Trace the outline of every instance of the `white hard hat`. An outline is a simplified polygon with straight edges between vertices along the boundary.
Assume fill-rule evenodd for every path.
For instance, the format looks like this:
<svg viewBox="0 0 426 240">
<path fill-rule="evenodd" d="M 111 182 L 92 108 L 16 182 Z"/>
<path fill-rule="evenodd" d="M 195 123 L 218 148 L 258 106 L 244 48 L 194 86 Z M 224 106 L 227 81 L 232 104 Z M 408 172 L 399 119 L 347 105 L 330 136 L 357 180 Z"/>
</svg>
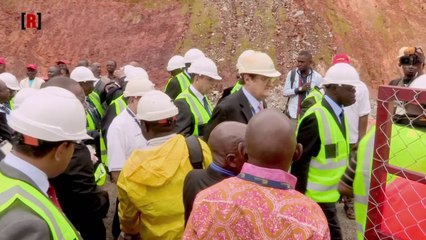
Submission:
<svg viewBox="0 0 426 240">
<path fill-rule="evenodd" d="M 273 62 L 271 58 L 265 53 L 258 51 L 256 51 L 252 52 L 254 53 L 248 54 L 241 59 L 239 66 L 239 73 L 241 74 L 243 73 L 260 75 L 268 77 L 277 77 L 281 76 L 281 73 L 276 70 Z"/>
<path fill-rule="evenodd" d="M 336 84 L 343 84 L 357 86 L 361 84 L 360 82 L 361 82 L 359 75 L 357 71 L 354 67 L 349 64 L 345 63 L 337 63 L 329 68 L 326 73 L 324 77 L 324 81 L 321 85 Z"/>
<path fill-rule="evenodd" d="M 205 54 L 200 50 L 196 48 L 191 48 L 185 53 L 184 58 L 184 63 L 191 63 L 191 65 L 194 61 L 195 60 L 200 58 L 205 57 Z"/>
<path fill-rule="evenodd" d="M 157 90 L 152 91 L 148 92 L 139 100 L 137 108 L 137 118 L 141 120 L 148 121 L 157 121 L 170 118 L 176 116 L 178 113 L 178 109 L 173 102 L 173 100 L 166 94 L 161 91 Z"/>
<path fill-rule="evenodd" d="M 148 74 L 143 68 L 139 67 L 134 67 L 129 65 L 125 65 L 131 67 L 127 67 L 127 71 L 126 68 L 126 66 L 124 72 L 126 77 L 125 77 L 124 81 L 137 80 L 149 80 L 149 78 Z"/>
<path fill-rule="evenodd" d="M 124 97 L 129 97 L 134 96 L 132 97 L 138 96 L 142 96 L 147 92 L 152 91 L 150 90 L 155 90 L 154 85 L 150 80 L 146 79 L 136 80 L 138 79 L 134 79 L 130 81 L 127 84 L 123 93 Z"/>
<path fill-rule="evenodd" d="M 70 74 L 70 78 L 78 82 L 96 81 L 99 80 L 99 79 L 95 77 L 93 73 L 89 68 L 82 66 L 77 66 Z"/>
<path fill-rule="evenodd" d="M 218 74 L 217 67 L 215 63 L 209 58 L 205 57 L 198 59 L 192 63 L 190 67 L 188 68 L 188 72 L 191 73 L 207 76 L 212 78 L 216 80 L 220 80 L 222 79 Z"/>
<path fill-rule="evenodd" d="M 31 137 L 42 140 L 55 142 L 62 141 L 76 141 L 86 139 L 90 139 L 86 132 L 86 116 L 84 108 L 81 102 L 77 99 L 75 95 L 69 91 L 58 87 L 47 87 L 39 90 L 30 96 L 15 110 L 8 116 L 8 125 L 13 129 L 18 132 Z"/>
<path fill-rule="evenodd" d="M 241 63 L 243 60 L 243 58 L 247 57 L 255 52 L 254 50 L 246 50 L 244 51 L 240 54 L 240 55 L 237 60 L 236 67 L 239 73 L 240 73 Z"/>
<path fill-rule="evenodd" d="M 23 103 L 25 99 L 37 92 L 40 89 L 30 88 L 24 88 L 20 90 L 19 90 L 14 97 L 14 101 L 13 99 L 14 104 L 14 108 L 16 109 Z"/>
<path fill-rule="evenodd" d="M 184 68 L 185 66 L 185 64 L 184 57 L 183 57 L 179 55 L 175 55 L 168 61 L 167 70 L 169 72 L 174 70 Z"/>
<path fill-rule="evenodd" d="M 420 76 L 413 80 L 413 82 L 408 86 L 411 88 L 415 88 L 422 89 L 426 90 L 426 75 L 424 74 Z"/>
<path fill-rule="evenodd" d="M 19 83 L 15 76 L 13 74 L 6 72 L 0 74 L 0 80 L 4 82 L 8 89 L 15 90 L 15 91 L 20 89 Z"/>
</svg>

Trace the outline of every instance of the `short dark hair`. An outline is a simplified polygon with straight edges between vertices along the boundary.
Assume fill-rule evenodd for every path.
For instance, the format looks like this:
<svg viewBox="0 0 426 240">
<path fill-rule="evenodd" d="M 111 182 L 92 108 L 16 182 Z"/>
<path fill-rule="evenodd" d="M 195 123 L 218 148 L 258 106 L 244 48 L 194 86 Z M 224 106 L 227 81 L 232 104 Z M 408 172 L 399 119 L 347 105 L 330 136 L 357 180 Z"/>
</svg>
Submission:
<svg viewBox="0 0 426 240">
<path fill-rule="evenodd" d="M 310 59 L 312 58 L 312 55 L 309 51 L 305 50 L 301 50 L 298 54 L 298 56 L 304 56 Z"/>
<path fill-rule="evenodd" d="M 13 147 L 17 151 L 30 157 L 37 158 L 41 158 L 45 156 L 53 149 L 57 147 L 65 141 L 53 142 L 41 140 L 38 140 L 38 146 L 29 145 L 24 142 L 24 135 L 20 133 L 16 132 L 15 133 L 12 139 Z"/>
</svg>

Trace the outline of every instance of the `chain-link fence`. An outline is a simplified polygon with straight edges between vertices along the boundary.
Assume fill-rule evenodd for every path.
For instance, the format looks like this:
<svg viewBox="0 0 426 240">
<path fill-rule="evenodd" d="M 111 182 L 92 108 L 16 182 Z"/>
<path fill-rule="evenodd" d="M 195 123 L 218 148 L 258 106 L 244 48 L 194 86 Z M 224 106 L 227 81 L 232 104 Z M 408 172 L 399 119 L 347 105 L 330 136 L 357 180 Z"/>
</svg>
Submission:
<svg viewBox="0 0 426 240">
<path fill-rule="evenodd" d="M 378 93 L 376 130 L 373 149 L 373 158 L 368 203 L 367 218 L 365 232 L 365 239 L 426 239 L 426 107 L 426 91 L 397 87 L 381 86 Z"/>
</svg>

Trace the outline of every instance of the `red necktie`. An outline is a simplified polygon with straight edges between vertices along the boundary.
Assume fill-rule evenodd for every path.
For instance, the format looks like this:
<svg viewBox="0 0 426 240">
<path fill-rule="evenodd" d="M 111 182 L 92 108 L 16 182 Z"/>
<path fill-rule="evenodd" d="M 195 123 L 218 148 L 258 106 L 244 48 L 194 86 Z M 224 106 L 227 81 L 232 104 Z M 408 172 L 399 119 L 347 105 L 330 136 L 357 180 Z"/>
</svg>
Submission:
<svg viewBox="0 0 426 240">
<path fill-rule="evenodd" d="M 50 185 L 47 192 L 48 196 L 50 199 L 58 209 L 62 211 L 61 207 L 56 194 L 55 188 L 51 185 Z"/>
</svg>

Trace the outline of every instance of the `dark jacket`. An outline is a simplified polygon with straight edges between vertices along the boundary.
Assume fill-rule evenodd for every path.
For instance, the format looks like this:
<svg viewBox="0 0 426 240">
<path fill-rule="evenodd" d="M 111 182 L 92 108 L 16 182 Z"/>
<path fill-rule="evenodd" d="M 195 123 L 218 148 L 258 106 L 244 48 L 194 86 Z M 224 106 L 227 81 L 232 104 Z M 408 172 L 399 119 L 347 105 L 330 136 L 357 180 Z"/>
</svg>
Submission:
<svg viewBox="0 0 426 240">
<path fill-rule="evenodd" d="M 88 148 L 82 144 L 76 144 L 73 156 L 65 172 L 57 177 L 49 180 L 55 188 L 58 199 L 65 214 L 75 227 L 80 233 L 84 239 L 106 239 L 106 230 L 102 219 L 106 216 L 109 206 L 109 202 L 108 193 L 99 189 L 96 184 L 94 178 L 94 168 Z"/>
<path fill-rule="evenodd" d="M 249 120 L 253 117 L 253 113 L 251 109 L 250 104 L 248 100 L 241 89 L 239 91 L 224 98 L 214 109 L 210 120 L 204 129 L 204 139 L 207 141 L 212 130 L 220 123 L 226 121 L 235 121 L 247 124 Z"/>
<path fill-rule="evenodd" d="M 308 174 L 311 158 L 318 155 L 321 146 L 321 142 L 318 130 L 318 122 L 315 114 L 311 114 L 307 116 L 303 120 L 299 125 L 297 136 L 297 142 L 303 145 L 303 153 L 300 159 L 292 164 L 291 169 L 291 174 L 297 177 L 297 181 L 295 189 L 302 193 L 306 193 Z M 327 101 L 324 98 L 321 103 L 332 115 L 334 119 L 341 127 L 344 136 L 346 136 L 344 124 L 340 124 L 338 119 L 333 110 Z"/>
<path fill-rule="evenodd" d="M 183 195 L 183 199 L 185 211 L 185 225 L 189 217 L 192 210 L 193 203 L 197 194 L 201 191 L 229 177 L 214 170 L 210 166 L 206 169 L 195 169 L 189 172 L 186 177 L 184 182 Z"/>
<path fill-rule="evenodd" d="M 182 92 L 180 85 L 176 76 L 173 76 L 172 78 L 167 85 L 167 86 L 164 92 L 173 100 L 175 100 L 178 95 Z"/>
<path fill-rule="evenodd" d="M 8 126 L 6 117 L 6 113 L 2 112 L 0 112 L 0 142 L 1 142 L 5 140 L 9 140 L 7 141 L 12 142 L 12 129 Z"/>
</svg>

